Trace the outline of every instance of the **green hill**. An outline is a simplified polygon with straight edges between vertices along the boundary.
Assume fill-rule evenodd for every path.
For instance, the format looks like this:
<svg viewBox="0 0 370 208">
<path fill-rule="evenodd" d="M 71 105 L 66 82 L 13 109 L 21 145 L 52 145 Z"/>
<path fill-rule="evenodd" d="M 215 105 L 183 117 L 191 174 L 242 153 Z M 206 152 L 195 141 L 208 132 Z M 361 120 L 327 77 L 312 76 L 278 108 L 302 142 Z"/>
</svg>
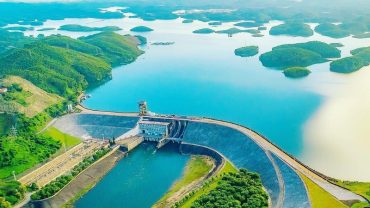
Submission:
<svg viewBox="0 0 370 208">
<path fill-rule="evenodd" d="M 76 40 L 65 36 L 55 35 L 43 38 L 34 38 L 26 42 L 31 42 L 22 48 L 20 42 L 18 47 L 9 50 L 0 57 L 0 64 L 2 68 L 0 75 L 16 75 L 28 80 L 45 91 L 55 93 L 62 96 L 73 95 L 83 90 L 90 84 L 94 85 L 102 82 L 111 77 L 111 65 L 115 66 L 132 62 L 143 52 L 137 48 L 138 43 L 137 39 L 130 36 L 124 36 L 111 32 L 103 32 L 97 34 L 81 38 Z M 19 42 L 16 38 L 11 39 L 10 35 L 8 43 Z M 24 40 L 23 36 L 16 33 L 18 38 Z"/>
<path fill-rule="evenodd" d="M 271 34 L 269 35 L 285 35 L 294 36 L 309 37 L 313 35 L 313 31 L 310 27 L 309 25 L 302 23 L 283 23 L 285 24 L 278 25 L 271 28 L 269 33 Z"/>
<path fill-rule="evenodd" d="M 33 39 L 28 37 L 25 37 L 22 32 L 11 32 L 4 30 L 0 29 L 0 53 L 4 52 L 10 49 L 15 48 L 23 47 L 24 45 L 33 41 Z"/>
<path fill-rule="evenodd" d="M 80 38 L 83 42 L 88 43 L 95 46 L 100 48 L 101 52 L 98 56 L 109 62 L 113 66 L 122 65 L 130 63 L 136 60 L 137 57 L 143 53 L 137 46 L 138 44 L 135 39 L 130 36 L 124 36 L 117 34 L 113 32 L 104 32 L 93 35 L 89 36 Z"/>
<path fill-rule="evenodd" d="M 145 26 L 138 26 L 133 28 L 129 31 L 136 32 L 149 32 L 153 31 L 153 29 Z"/>
<path fill-rule="evenodd" d="M 275 49 L 270 52 L 265 53 L 260 56 L 260 60 L 265 67 L 287 68 L 288 67 L 301 66 L 303 67 L 318 63 L 324 62 L 325 60 L 321 55 L 312 51 L 304 49 L 298 48 L 293 48 L 287 48 Z"/>
<path fill-rule="evenodd" d="M 271 51 L 261 55 L 260 60 L 264 66 L 269 67 L 274 67 L 283 69 L 289 67 L 298 67 L 296 66 L 304 67 L 319 63 L 325 62 L 329 58 L 339 58 L 341 55 L 341 51 L 335 47 L 325 43 L 318 41 L 309 41 L 311 42 L 292 44 L 286 44 L 274 47 Z"/>
<path fill-rule="evenodd" d="M 90 44 L 78 39 L 74 39 L 66 36 L 56 35 L 52 35 L 45 38 L 41 40 L 49 45 L 54 46 L 71 49 L 77 51 L 95 56 L 101 53 L 101 49 L 98 47 Z"/>
<path fill-rule="evenodd" d="M 46 91 L 58 94 L 64 96 L 78 92 L 85 88 L 89 84 L 99 82 L 109 77 L 111 70 L 110 65 L 103 60 L 80 52 L 59 47 L 51 46 L 41 42 L 37 42 L 20 49 L 15 49 L 1 59 L 0 62 L 3 69 L 0 73 L 3 75 L 16 75 L 25 78 Z"/>
<path fill-rule="evenodd" d="M 337 25 L 330 23 L 323 23 L 319 25 L 315 28 L 315 30 L 316 32 L 322 35 L 334 38 L 341 38 L 348 37 L 350 34 L 350 32 L 342 28 L 338 25 Z"/>
<path fill-rule="evenodd" d="M 295 78 L 300 78 L 308 76 L 311 72 L 310 70 L 304 67 L 292 67 L 285 69 L 283 72 L 286 77 Z"/>
<path fill-rule="evenodd" d="M 198 34 L 209 34 L 214 33 L 214 30 L 207 28 L 201 28 L 203 29 L 198 29 L 193 31 L 193 33 Z"/>
<path fill-rule="evenodd" d="M 294 47 L 296 48 L 300 48 L 308 50 L 315 52 L 319 54 L 324 58 L 339 58 L 341 55 L 341 51 L 335 47 L 329 44 L 323 42 L 317 41 L 309 41 L 311 42 L 292 44 L 286 44 L 275 47 L 272 49 L 290 48 Z"/>
<path fill-rule="evenodd" d="M 349 73 L 354 72 L 360 69 L 365 66 L 369 65 L 370 63 L 370 47 L 365 47 L 361 48 L 355 49 L 351 51 L 352 56 L 333 61 L 330 66 L 330 70 L 334 72 L 343 73 Z"/>
<path fill-rule="evenodd" d="M 235 54 L 236 55 L 242 57 L 249 57 L 257 55 L 259 51 L 259 47 L 257 46 L 245 46 L 247 47 L 242 47 L 237 49 L 236 48 L 234 52 Z"/>
<path fill-rule="evenodd" d="M 334 61 L 330 64 L 330 71 L 341 73 L 350 73 L 356 71 L 360 69 L 365 65 L 364 61 L 360 58 L 353 56 L 355 57 L 348 57 Z"/>
</svg>

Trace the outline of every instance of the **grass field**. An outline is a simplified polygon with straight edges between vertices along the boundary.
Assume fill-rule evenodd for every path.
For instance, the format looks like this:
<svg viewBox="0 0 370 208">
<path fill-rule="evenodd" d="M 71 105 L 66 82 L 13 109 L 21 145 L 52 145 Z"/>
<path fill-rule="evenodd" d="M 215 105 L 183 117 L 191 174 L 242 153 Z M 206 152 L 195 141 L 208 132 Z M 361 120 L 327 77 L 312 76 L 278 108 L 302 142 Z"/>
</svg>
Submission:
<svg viewBox="0 0 370 208">
<path fill-rule="evenodd" d="M 53 138 L 54 140 L 62 142 L 61 143 L 63 148 L 64 144 L 67 149 L 68 149 L 80 143 L 81 141 L 79 138 L 75 137 L 72 136 L 64 133 L 60 131 L 54 127 L 49 127 L 44 133 L 44 134 L 49 136 Z"/>
<path fill-rule="evenodd" d="M 338 184 L 338 185 L 346 188 L 360 195 L 361 195 L 369 200 L 370 200 L 370 182 L 356 182 L 344 181 L 340 181 L 336 183 Z"/>
<path fill-rule="evenodd" d="M 32 83 L 20 77 L 16 76 L 8 76 L 2 80 L 5 85 L 10 85 L 15 83 L 20 85 L 23 89 L 22 93 L 15 94 L 12 96 L 18 100 L 14 100 L 14 102 L 16 107 L 20 112 L 24 112 L 26 116 L 31 117 L 35 116 L 36 114 L 41 112 L 48 107 L 61 101 L 62 98 L 54 94 L 48 93 L 32 84 Z"/>
<path fill-rule="evenodd" d="M 201 156 L 192 156 L 190 160 L 188 162 L 181 178 L 173 184 L 169 191 L 153 206 L 156 207 L 165 207 L 169 205 L 166 202 L 167 199 L 182 188 L 203 177 L 212 169 L 213 165 L 213 161 L 209 157 Z"/>
<path fill-rule="evenodd" d="M 228 161 L 227 160 L 224 166 L 220 172 L 216 175 L 214 180 L 210 182 L 211 183 L 205 186 L 204 186 L 198 190 L 195 191 L 194 195 L 193 195 L 186 200 L 180 207 L 185 208 L 190 208 L 193 202 L 199 198 L 201 196 L 208 193 L 216 187 L 218 183 L 221 179 L 221 177 L 224 173 L 233 172 L 237 172 L 237 169 Z"/>
<path fill-rule="evenodd" d="M 370 182 L 360 182 L 342 181 L 336 181 L 336 183 L 340 186 L 344 187 L 352 191 L 353 192 L 358 194 L 370 200 Z M 370 207 L 370 204 L 364 202 L 362 203 L 358 203 L 352 206 L 352 208 L 357 208 Z"/>
<path fill-rule="evenodd" d="M 312 208 L 347 208 L 347 206 L 345 205 L 330 194 L 304 175 L 300 173 L 300 176 L 303 180 L 308 190 Z"/>
</svg>

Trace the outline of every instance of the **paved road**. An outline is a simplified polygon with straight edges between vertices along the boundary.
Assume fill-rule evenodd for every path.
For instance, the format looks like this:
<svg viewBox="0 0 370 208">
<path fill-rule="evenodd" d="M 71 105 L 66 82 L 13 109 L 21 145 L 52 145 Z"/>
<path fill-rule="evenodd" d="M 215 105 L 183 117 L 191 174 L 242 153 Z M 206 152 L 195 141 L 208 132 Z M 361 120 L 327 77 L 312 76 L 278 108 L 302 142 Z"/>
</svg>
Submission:
<svg viewBox="0 0 370 208">
<path fill-rule="evenodd" d="M 193 118 L 176 118 L 174 119 L 207 123 L 220 125 L 228 127 L 236 130 L 240 132 L 250 138 L 258 144 L 264 151 L 269 151 L 277 156 L 294 169 L 294 170 L 303 174 L 312 180 L 321 187 L 334 196 L 338 199 L 344 201 L 351 200 L 355 200 L 366 201 L 363 197 L 352 192 L 348 190 L 333 184 L 329 182 L 324 178 L 320 175 L 310 169 L 302 163 L 295 158 L 289 155 L 269 141 L 269 140 L 264 137 L 251 129 L 240 125 L 224 121 L 207 118 L 199 118 L 195 117 Z M 85 114 L 111 115 L 120 116 L 138 116 L 138 113 L 113 112 L 99 111 L 84 108 L 82 105 L 78 107 L 82 112 L 80 113 Z M 165 118 L 171 118 L 170 116 Z"/>
<path fill-rule="evenodd" d="M 279 187 L 279 194 L 277 202 L 275 208 L 283 208 L 284 201 L 285 197 L 285 183 L 281 172 L 280 169 L 276 163 L 274 159 L 269 151 L 265 151 L 265 152 L 267 156 L 271 162 L 275 170 L 276 175 L 277 175 Z"/>
</svg>

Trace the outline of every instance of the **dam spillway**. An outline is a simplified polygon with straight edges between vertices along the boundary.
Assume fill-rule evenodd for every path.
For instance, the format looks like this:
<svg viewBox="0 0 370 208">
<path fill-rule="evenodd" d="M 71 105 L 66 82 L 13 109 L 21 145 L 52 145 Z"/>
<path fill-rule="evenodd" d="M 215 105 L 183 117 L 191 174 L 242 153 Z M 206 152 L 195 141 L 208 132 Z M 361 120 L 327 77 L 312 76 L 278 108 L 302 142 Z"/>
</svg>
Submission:
<svg viewBox="0 0 370 208">
<path fill-rule="evenodd" d="M 239 168 L 244 168 L 259 173 L 263 183 L 271 198 L 272 205 L 276 205 L 280 194 L 279 183 L 274 167 L 262 148 L 245 135 L 231 128 L 219 125 L 199 122 L 195 121 L 187 121 L 186 126 L 181 133 L 173 133 L 181 136 L 183 141 L 210 147 L 220 152 Z M 96 138 L 101 138 L 102 134 L 107 138 L 117 137 L 135 127 L 140 117 L 129 117 L 113 115 L 77 114 L 73 114 L 63 117 L 57 121 L 55 126 L 64 132 L 78 137 L 89 136 Z M 307 194 L 305 189 L 300 183 L 291 185 L 295 187 L 291 190 L 297 190 L 304 195 L 300 198 L 306 198 Z M 295 198 L 284 198 L 284 204 L 295 204 Z M 285 180 L 295 175 L 285 173 L 286 171 L 282 173 Z M 161 118 L 161 120 L 169 121 L 176 120 L 171 118 Z M 173 132 L 178 132 L 177 128 L 181 128 L 173 126 Z M 150 118 L 154 121 L 158 121 L 158 118 Z M 146 196 L 137 196 L 138 199 Z M 288 165 L 287 169 L 291 169 Z"/>
</svg>

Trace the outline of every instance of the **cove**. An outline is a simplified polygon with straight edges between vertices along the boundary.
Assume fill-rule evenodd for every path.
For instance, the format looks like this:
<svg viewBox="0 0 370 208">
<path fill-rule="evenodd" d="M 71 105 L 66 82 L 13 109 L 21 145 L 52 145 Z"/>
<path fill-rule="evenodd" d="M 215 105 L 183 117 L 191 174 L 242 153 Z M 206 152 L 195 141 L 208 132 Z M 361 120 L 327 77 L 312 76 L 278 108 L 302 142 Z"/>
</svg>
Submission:
<svg viewBox="0 0 370 208">
<path fill-rule="evenodd" d="M 75 203 L 75 208 L 84 208 L 97 207 L 101 208 L 120 207 L 149 207 L 155 203 L 170 187 L 174 181 L 180 177 L 185 166 L 190 157 L 188 156 L 179 154 L 177 148 L 169 145 L 157 151 L 154 144 L 144 143 L 128 154 L 128 156 L 120 160 L 116 167 L 110 172 L 92 189 Z"/>
</svg>

